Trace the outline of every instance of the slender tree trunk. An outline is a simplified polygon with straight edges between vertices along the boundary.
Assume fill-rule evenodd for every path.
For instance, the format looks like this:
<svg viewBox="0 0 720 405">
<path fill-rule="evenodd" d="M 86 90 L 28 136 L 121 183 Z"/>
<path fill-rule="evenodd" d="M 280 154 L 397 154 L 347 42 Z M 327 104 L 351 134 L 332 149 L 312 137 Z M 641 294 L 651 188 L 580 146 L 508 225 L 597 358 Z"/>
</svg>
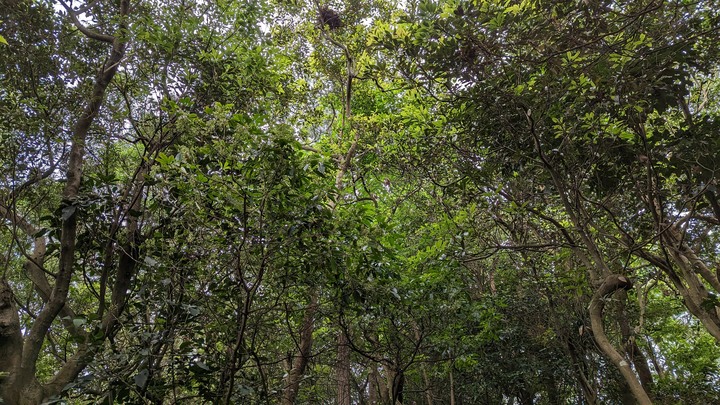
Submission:
<svg viewBox="0 0 720 405">
<path fill-rule="evenodd" d="M 597 393 L 592 383 L 588 379 L 587 374 L 587 364 L 585 363 L 584 356 L 581 357 L 573 346 L 572 342 L 568 340 L 567 343 L 567 347 L 569 355 L 573 363 L 575 369 L 575 373 L 582 392 L 582 394 L 588 404 L 593 405 L 599 405 L 597 397 Z"/>
<path fill-rule="evenodd" d="M 449 371 L 449 385 L 450 385 L 449 389 L 450 401 L 450 405 L 455 405 L 455 396 L 454 387 L 453 368 L 453 364 L 451 363 Z"/>
<path fill-rule="evenodd" d="M 650 405 L 652 402 L 647 393 L 635 375 L 626 359 L 619 353 L 608 339 L 604 331 L 603 318 L 604 300 L 620 289 L 628 289 L 632 288 L 632 284 L 630 280 L 623 276 L 619 275 L 612 275 L 607 277 L 603 283 L 593 296 L 590 305 L 590 316 L 593 333 L 598 346 L 602 351 L 618 369 L 622 375 L 630 390 L 640 405 Z"/>
<path fill-rule="evenodd" d="M 431 387 L 431 383 L 428 375 L 427 370 L 425 363 L 421 363 L 420 366 L 422 376 L 425 387 L 424 391 L 427 405 L 433 405 L 433 395 Z M 418 342 L 421 341 L 421 336 L 419 326 L 414 322 L 413 327 L 415 335 L 415 338 Z"/>
<path fill-rule="evenodd" d="M 387 382 L 393 383 L 390 375 L 391 371 L 385 366 L 383 366 L 384 378 L 379 371 L 378 376 L 378 391 L 380 395 L 380 400 L 382 404 L 389 404 L 391 396 L 391 389 L 390 391 L 391 384 L 388 386 Z"/>
<path fill-rule="evenodd" d="M 342 331 L 340 331 L 337 340 L 337 356 L 336 369 L 337 391 L 337 405 L 351 405 L 350 384 L 351 373 L 350 364 L 350 349 L 346 334 Z"/>
<path fill-rule="evenodd" d="M 388 396 L 387 397 L 387 403 L 392 405 L 396 405 L 394 400 L 395 400 L 394 394 L 393 390 L 396 373 L 390 368 L 386 368 L 386 375 L 385 375 L 387 383 L 386 387 Z"/>
<path fill-rule="evenodd" d="M 12 291 L 7 281 L 3 278 L 0 282 L 0 360 L 0 392 L 0 398 L 4 398 L 6 402 L 15 403 L 19 400 L 19 392 L 8 383 L 10 379 L 9 374 L 19 365 L 22 348 L 22 339 L 19 318 Z"/>
<path fill-rule="evenodd" d="M 423 379 L 425 386 L 425 396 L 427 404 L 428 405 L 433 405 L 433 393 L 431 387 L 431 383 L 426 369 L 425 364 L 421 364 L 421 374 L 422 372 Z"/>
<path fill-rule="evenodd" d="M 657 373 L 659 378 L 663 378 L 665 375 L 665 371 L 661 365 L 659 360 L 653 349 L 652 344 L 652 342 L 648 341 L 648 348 L 650 356 L 650 361 L 652 362 L 655 372 Z"/>
<path fill-rule="evenodd" d="M 19 360 L 15 357 L 10 375 L 4 383 L 4 391 L 8 396 L 4 399 L 11 404 L 36 404 L 48 397 L 59 394 L 64 386 L 73 380 L 89 361 L 90 345 L 87 341 L 82 342 L 75 354 L 64 363 L 61 369 L 48 384 L 40 385 L 36 376 L 37 362 L 50 327 L 66 306 L 74 271 L 77 236 L 78 210 L 75 204 L 79 193 L 86 150 L 86 139 L 89 131 L 103 104 L 108 87 L 114 77 L 125 54 L 127 39 L 127 17 L 130 9 L 128 0 L 120 0 L 118 15 L 120 22 L 115 36 L 102 34 L 87 28 L 78 19 L 72 10 L 66 10 L 77 30 L 92 40 L 113 44 L 108 57 L 98 73 L 86 106 L 74 125 L 64 188 L 62 194 L 63 221 L 61 226 L 60 245 L 60 254 L 55 282 L 44 306 L 35 319 L 19 351 Z M 7 350 L 4 344 L 14 344 L 14 338 L 5 342 L 0 341 L 0 352 Z M 10 334 L 17 337 L 17 331 Z"/>
<path fill-rule="evenodd" d="M 300 340 L 298 345 L 297 352 L 293 360 L 291 369 L 288 374 L 282 400 L 282 405 L 294 405 L 299 391 L 300 383 L 307 367 L 310 358 L 312 346 L 312 336 L 314 329 L 314 322 L 317 309 L 318 295 L 317 291 L 312 291 L 309 304 L 304 315 L 300 331 Z"/>
<path fill-rule="evenodd" d="M 404 398 L 404 386 L 405 380 L 404 373 L 400 370 L 393 370 L 392 375 L 391 396 L 392 400 L 391 401 L 393 405 L 402 405 Z"/>
<path fill-rule="evenodd" d="M 636 343 L 632 331 L 628 322 L 627 313 L 625 309 L 626 303 L 628 298 L 625 290 L 621 290 L 616 293 L 619 298 L 619 304 L 617 310 L 617 314 L 623 341 L 625 354 L 632 362 L 642 385 L 646 391 L 651 392 L 653 385 L 653 381 L 652 374 L 648 365 L 647 358 Z"/>
</svg>

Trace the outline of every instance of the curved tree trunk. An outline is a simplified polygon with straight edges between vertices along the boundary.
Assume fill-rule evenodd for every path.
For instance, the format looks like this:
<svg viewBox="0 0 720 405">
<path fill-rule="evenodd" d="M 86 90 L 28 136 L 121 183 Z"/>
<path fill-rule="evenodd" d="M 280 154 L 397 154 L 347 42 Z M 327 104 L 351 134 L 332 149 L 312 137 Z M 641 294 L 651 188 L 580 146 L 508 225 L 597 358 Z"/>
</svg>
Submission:
<svg viewBox="0 0 720 405">
<path fill-rule="evenodd" d="M 630 390 L 635 397 L 638 404 L 645 405 L 653 404 L 650 398 L 631 368 L 629 362 L 619 353 L 606 336 L 603 323 L 603 312 L 606 298 L 610 296 L 618 290 L 628 290 L 632 288 L 632 282 L 624 276 L 620 275 L 609 275 L 604 281 L 593 296 L 590 305 L 590 316 L 593 333 L 598 346 L 603 352 L 618 369 L 622 375 Z"/>
</svg>

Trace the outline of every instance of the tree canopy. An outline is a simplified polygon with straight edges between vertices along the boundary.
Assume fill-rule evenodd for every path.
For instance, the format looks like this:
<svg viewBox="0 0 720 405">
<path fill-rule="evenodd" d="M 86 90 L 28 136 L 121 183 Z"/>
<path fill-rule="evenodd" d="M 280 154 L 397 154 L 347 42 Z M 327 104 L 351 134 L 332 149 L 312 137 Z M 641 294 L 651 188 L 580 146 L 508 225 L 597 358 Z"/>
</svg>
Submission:
<svg viewBox="0 0 720 405">
<path fill-rule="evenodd" d="M 720 4 L 715 0 L 569 1 L 527 0 L 321 1 L 171 0 L 0 0 L 0 403 L 9 404 L 402 404 L 720 404 L 720 48 Z"/>
</svg>

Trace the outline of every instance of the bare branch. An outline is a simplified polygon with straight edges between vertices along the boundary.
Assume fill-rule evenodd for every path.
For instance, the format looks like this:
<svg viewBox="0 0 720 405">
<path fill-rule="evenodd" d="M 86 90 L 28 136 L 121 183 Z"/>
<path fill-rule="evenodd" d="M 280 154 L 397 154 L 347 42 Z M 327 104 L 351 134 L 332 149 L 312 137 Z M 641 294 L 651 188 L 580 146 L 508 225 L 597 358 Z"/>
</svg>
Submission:
<svg viewBox="0 0 720 405">
<path fill-rule="evenodd" d="M 75 13 L 80 14 L 82 14 L 90 10 L 97 2 L 97 0 L 93 0 L 85 5 L 84 7 L 81 7 L 76 10 L 75 9 Z"/>
<path fill-rule="evenodd" d="M 70 17 L 73 23 L 79 31 L 89 38 L 108 43 L 113 43 L 115 38 L 110 35 L 100 33 L 90 29 L 84 25 L 80 22 L 77 16 L 79 12 L 83 12 L 90 7 L 91 7 L 92 3 L 84 8 L 77 11 L 73 10 L 64 0 L 58 0 L 65 9 Z"/>
</svg>

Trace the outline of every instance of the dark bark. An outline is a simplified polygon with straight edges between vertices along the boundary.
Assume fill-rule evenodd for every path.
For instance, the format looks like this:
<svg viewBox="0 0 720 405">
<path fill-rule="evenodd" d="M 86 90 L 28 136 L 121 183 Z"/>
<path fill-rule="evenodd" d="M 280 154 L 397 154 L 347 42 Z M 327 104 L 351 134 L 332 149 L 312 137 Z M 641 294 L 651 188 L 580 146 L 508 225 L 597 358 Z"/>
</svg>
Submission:
<svg viewBox="0 0 720 405">
<path fill-rule="evenodd" d="M 235 379 L 235 375 L 242 365 L 249 359 L 249 355 L 245 337 L 247 331 L 248 321 L 250 317 L 255 296 L 262 283 L 263 278 L 267 268 L 267 255 L 262 260 L 259 271 L 255 280 L 251 283 L 247 281 L 241 269 L 237 271 L 238 278 L 244 292 L 244 298 L 240 300 L 237 313 L 236 326 L 236 337 L 233 345 L 229 350 L 229 359 L 221 377 L 219 388 L 219 392 L 224 404 L 230 404 L 232 400 L 232 393 L 234 389 Z M 240 257 L 237 262 L 240 263 Z"/>
<path fill-rule="evenodd" d="M 707 191 L 706 191 L 705 195 L 709 202 L 712 208 L 712 210 L 716 220 L 720 221 L 720 203 L 718 203 L 717 197 L 714 192 L 713 192 L 709 190 Z"/>
<path fill-rule="evenodd" d="M 17 402 L 18 398 L 18 392 L 11 392 L 13 387 L 8 385 L 9 376 L 19 364 L 22 347 L 22 339 L 18 314 L 14 301 L 13 293 L 6 279 L 0 280 L 0 360 L 0 395 L 8 401 L 12 403 Z"/>
<path fill-rule="evenodd" d="M 393 405 L 402 404 L 403 402 L 404 389 L 405 379 L 404 374 L 402 370 L 397 370 L 393 373 L 392 388 L 392 401 Z"/>
<path fill-rule="evenodd" d="M 297 353 L 294 357 L 291 369 L 288 374 L 282 400 L 282 405 L 291 405 L 295 404 L 301 381 L 306 369 L 311 355 L 312 343 L 312 336 L 314 329 L 314 322 L 317 309 L 317 299 L 318 301 L 317 291 L 313 291 L 311 295 L 310 302 L 306 310 L 302 323 L 300 331 L 300 339 L 298 344 Z"/>
<path fill-rule="evenodd" d="M 586 402 L 591 405 L 600 405 L 597 396 L 597 391 L 591 382 L 588 378 L 588 374 L 587 365 L 584 356 L 577 352 L 582 351 L 583 347 L 576 348 L 574 343 L 568 340 L 567 344 L 568 352 L 572 361 L 577 379 Z"/>
<path fill-rule="evenodd" d="M 350 364 L 350 350 L 347 336 L 343 330 L 338 333 L 337 344 L 337 358 L 336 369 L 337 391 L 337 405 L 350 405 L 351 401 L 350 388 L 350 379 L 351 375 Z"/>
<path fill-rule="evenodd" d="M 625 356 L 631 360 L 642 385 L 650 393 L 654 383 L 647 359 L 645 355 L 636 342 L 628 321 L 625 307 L 627 300 L 627 294 L 625 290 L 621 290 L 617 292 L 619 299 L 619 305 L 617 310 L 617 314 L 623 341 Z"/>
<path fill-rule="evenodd" d="M 378 389 L 380 396 L 380 402 L 383 404 L 389 404 L 391 399 L 391 390 L 388 386 L 387 382 L 391 380 L 391 372 L 387 367 L 383 367 L 384 372 L 385 376 L 380 375 L 383 373 L 378 373 Z"/>
<path fill-rule="evenodd" d="M 452 363 L 449 368 L 449 380 L 450 388 L 449 386 L 450 405 L 455 405 L 455 398 L 454 385 L 453 370 L 454 365 Z"/>
<path fill-rule="evenodd" d="M 380 376 L 376 365 L 371 363 L 370 368 L 371 368 L 368 377 L 368 403 L 371 405 L 377 405 L 379 402 L 378 394 L 379 388 L 379 382 Z"/>
</svg>

